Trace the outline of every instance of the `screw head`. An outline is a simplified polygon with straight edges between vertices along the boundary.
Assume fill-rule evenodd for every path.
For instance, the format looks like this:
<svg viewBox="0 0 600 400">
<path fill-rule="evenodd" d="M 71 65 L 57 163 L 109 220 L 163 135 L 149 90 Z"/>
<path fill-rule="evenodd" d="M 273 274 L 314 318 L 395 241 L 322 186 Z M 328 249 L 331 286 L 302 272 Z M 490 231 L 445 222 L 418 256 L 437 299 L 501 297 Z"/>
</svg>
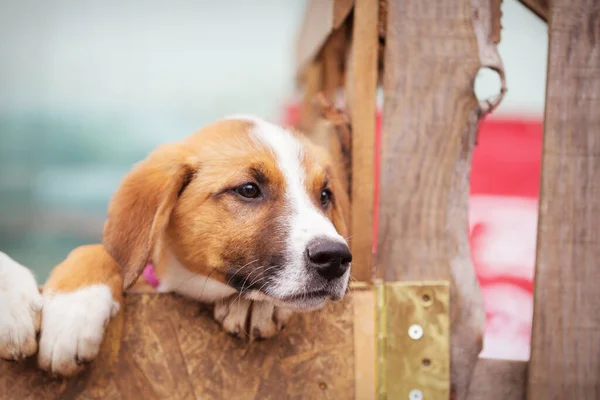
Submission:
<svg viewBox="0 0 600 400">
<path fill-rule="evenodd" d="M 420 325 L 416 324 L 414 324 L 409 327 L 408 332 L 410 338 L 414 340 L 419 340 L 423 335 L 423 329 Z"/>
<path fill-rule="evenodd" d="M 416 389 L 414 389 L 409 392 L 409 400 L 423 400 L 423 394 L 420 390 Z"/>
</svg>

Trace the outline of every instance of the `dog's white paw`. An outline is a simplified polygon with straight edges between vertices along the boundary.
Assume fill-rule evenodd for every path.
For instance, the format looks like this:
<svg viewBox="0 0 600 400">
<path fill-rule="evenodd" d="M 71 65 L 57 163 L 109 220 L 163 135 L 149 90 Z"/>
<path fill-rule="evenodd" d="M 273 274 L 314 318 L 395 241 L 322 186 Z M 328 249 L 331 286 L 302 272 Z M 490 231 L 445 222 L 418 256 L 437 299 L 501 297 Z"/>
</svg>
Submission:
<svg viewBox="0 0 600 400">
<path fill-rule="evenodd" d="M 98 284 L 82 288 L 72 292 L 44 292 L 44 302 L 42 320 L 41 335 L 39 344 L 38 363 L 41 368 L 54 374 L 68 377 L 78 373 L 82 368 L 82 364 L 93 360 L 98 354 L 102 341 L 107 323 L 119 310 L 119 303 L 113 300 L 110 288 L 105 285 Z"/>
<path fill-rule="evenodd" d="M 37 349 L 37 333 L 40 327 L 40 317 L 43 302 L 33 275 L 29 270 L 0 251 L 0 358 L 16 360 L 33 355 Z"/>
<path fill-rule="evenodd" d="M 241 338 L 248 337 L 252 340 L 257 340 L 270 338 L 278 334 L 286 325 L 293 312 L 290 310 L 277 307 L 271 303 L 266 301 L 253 301 L 241 298 L 236 295 L 219 301 L 215 304 L 214 313 L 214 318 L 221 324 L 225 331 L 236 336 Z"/>
</svg>

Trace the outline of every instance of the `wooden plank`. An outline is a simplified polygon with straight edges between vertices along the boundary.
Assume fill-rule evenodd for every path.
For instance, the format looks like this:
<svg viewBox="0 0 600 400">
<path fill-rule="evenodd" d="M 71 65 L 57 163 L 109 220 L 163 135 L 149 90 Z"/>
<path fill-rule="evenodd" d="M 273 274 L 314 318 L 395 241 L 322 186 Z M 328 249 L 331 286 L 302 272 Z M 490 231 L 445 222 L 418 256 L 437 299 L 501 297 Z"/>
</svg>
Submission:
<svg viewBox="0 0 600 400">
<path fill-rule="evenodd" d="M 469 183 L 471 157 L 480 118 L 499 103 L 503 94 L 479 104 L 473 91 L 473 82 L 480 67 L 488 66 L 502 72 L 501 62 L 494 44 L 492 3 L 488 0 L 405 0 L 387 2 L 387 31 L 384 73 L 384 105 L 381 141 L 378 231 L 377 242 L 377 276 L 387 281 L 451 280 L 451 368 L 453 391 L 457 400 L 466 398 L 470 378 L 481 348 L 485 321 L 481 294 L 471 260 L 467 230 Z"/>
<path fill-rule="evenodd" d="M 307 66 L 315 59 L 332 31 L 333 27 L 334 0 L 308 0 L 304 17 L 296 44 L 296 71 L 301 74 Z"/>
<path fill-rule="evenodd" d="M 308 0 L 304 17 L 296 44 L 296 71 L 300 72 L 315 59 L 328 39 L 332 31 L 341 27 L 347 19 L 353 7 L 354 0 Z"/>
<path fill-rule="evenodd" d="M 376 110 L 378 29 L 378 0 L 355 0 L 352 46 L 346 80 L 348 85 L 346 94 L 352 130 L 352 173 L 351 238 L 350 242 L 353 255 L 353 276 L 358 281 L 371 281 L 373 277 L 373 212 L 374 206 Z"/>
<path fill-rule="evenodd" d="M 534 297 L 535 301 L 527 395 L 529 399 L 600 399 L 600 293 L 598 286 L 600 251 L 600 4 L 594 0 L 552 0 L 549 27 L 549 52 L 540 203 Z"/>
<path fill-rule="evenodd" d="M 319 59 L 314 59 L 306 68 L 304 72 L 304 90 L 300 113 L 300 117 L 299 128 L 310 137 L 319 116 L 318 110 L 315 103 L 315 98 L 323 89 L 323 62 Z"/>
<path fill-rule="evenodd" d="M 354 5 L 354 0 L 334 0 L 333 19 L 333 28 L 336 29 L 342 26 L 348 17 Z"/>
<path fill-rule="evenodd" d="M 342 302 L 332 303 L 322 311 L 295 315 L 286 329 L 274 339 L 259 342 L 247 343 L 226 334 L 213 320 L 209 311 L 196 302 L 168 295 L 128 294 L 122 316 L 112 321 L 99 358 L 81 375 L 69 381 L 54 379 L 35 368 L 33 359 L 21 364 L 0 360 L 0 397 L 10 393 L 12 398 L 26 399 L 235 399 L 354 399 L 354 373 L 353 300 L 351 295 Z"/>
<path fill-rule="evenodd" d="M 324 46 L 321 55 L 323 66 L 323 92 L 326 98 L 331 102 L 335 104 L 338 91 L 343 85 L 343 81 L 344 65 L 347 45 L 346 34 L 346 29 L 339 29 L 333 31 Z"/>
<path fill-rule="evenodd" d="M 525 393 L 528 362 L 480 358 L 478 361 L 474 371 L 468 395 L 468 400 L 521 400 L 525 399 Z"/>
<path fill-rule="evenodd" d="M 544 21 L 548 22 L 548 18 L 550 1 L 548 0 L 519 0 L 523 5 Z"/>
<path fill-rule="evenodd" d="M 381 399 L 408 399 L 417 398 L 446 400 L 450 398 L 450 354 L 449 287 L 447 283 L 426 282 L 416 283 L 394 283 L 382 283 L 384 292 L 383 306 L 380 311 L 384 321 L 380 326 L 382 339 L 380 357 L 383 357 L 382 383 L 379 387 L 379 395 Z"/>
<path fill-rule="evenodd" d="M 349 194 L 351 186 L 351 148 L 352 138 L 350 130 L 349 120 L 345 112 L 336 108 L 322 95 L 318 95 L 316 99 L 320 110 L 320 117 L 315 124 L 310 136 L 315 143 L 327 149 L 333 160 L 338 172 L 336 175 L 340 177 L 343 185 Z M 346 220 L 350 220 L 349 211 L 347 209 Z"/>
<path fill-rule="evenodd" d="M 363 287 L 354 289 L 353 294 L 354 316 L 354 354 L 355 376 L 355 398 L 362 400 L 376 400 L 377 369 L 375 368 L 377 359 L 376 354 L 376 340 L 377 336 L 376 313 L 376 299 L 375 292 L 369 285 Z"/>
</svg>

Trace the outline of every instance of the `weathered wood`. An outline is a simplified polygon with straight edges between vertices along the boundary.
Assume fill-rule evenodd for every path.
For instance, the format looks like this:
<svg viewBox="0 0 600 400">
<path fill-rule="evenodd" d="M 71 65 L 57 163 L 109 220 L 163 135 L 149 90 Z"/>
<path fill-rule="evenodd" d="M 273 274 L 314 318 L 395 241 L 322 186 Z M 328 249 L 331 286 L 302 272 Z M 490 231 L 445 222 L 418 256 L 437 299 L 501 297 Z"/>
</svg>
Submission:
<svg viewBox="0 0 600 400">
<path fill-rule="evenodd" d="M 376 364 L 377 360 L 376 343 L 377 333 L 376 294 L 371 286 L 365 285 L 364 287 L 354 289 L 353 295 L 354 315 L 354 349 L 355 381 L 355 398 L 362 400 L 376 400 L 377 371 Z"/>
<path fill-rule="evenodd" d="M 315 98 L 323 89 L 323 63 L 321 59 L 316 59 L 308 65 L 304 71 L 303 76 L 304 92 L 300 112 L 300 117 L 299 128 L 310 137 L 316 122 L 319 116 L 318 110 L 315 104 Z"/>
<path fill-rule="evenodd" d="M 548 0 L 519 0 L 523 5 L 544 21 L 548 22 L 549 9 L 550 1 Z"/>
<path fill-rule="evenodd" d="M 534 297 L 535 301 L 527 395 L 529 399 L 600 399 L 600 293 L 598 287 L 600 248 L 600 3 L 595 0 L 552 0 L 549 24 L 549 52 L 540 203 Z"/>
<path fill-rule="evenodd" d="M 451 321 L 452 383 L 457 399 L 465 399 L 470 378 L 481 347 L 485 319 L 480 291 L 470 256 L 467 227 L 470 164 L 479 118 L 498 104 L 503 95 L 478 104 L 472 87 L 479 67 L 488 66 L 502 72 L 502 65 L 493 42 L 491 1 L 487 0 L 405 0 L 387 2 L 387 31 L 384 73 L 384 105 L 380 163 L 381 167 L 377 256 L 377 274 L 386 281 L 450 280 L 452 284 L 451 295 Z"/>
<path fill-rule="evenodd" d="M 474 371 L 468 395 L 468 400 L 521 400 L 525 399 L 525 393 L 528 362 L 491 359 L 480 358 L 478 361 Z"/>
<path fill-rule="evenodd" d="M 324 311 L 295 315 L 285 330 L 277 338 L 259 342 L 247 343 L 227 335 L 212 319 L 209 312 L 197 303 L 168 295 L 128 294 L 122 315 L 109 324 L 109 337 L 104 342 L 99 358 L 80 376 L 68 381 L 56 380 L 34 367 L 34 359 L 22 364 L 0 360 L 0 398 L 29 399 L 276 399 L 354 399 L 354 373 L 353 302 L 350 295 L 345 301 L 331 304 Z"/>
<path fill-rule="evenodd" d="M 333 29 L 336 29 L 342 26 L 348 17 L 354 5 L 354 0 L 335 0 L 333 10 Z"/>
<path fill-rule="evenodd" d="M 304 68 L 317 57 L 332 31 L 341 27 L 346 20 L 353 7 L 354 0 L 309 0 L 306 7 L 305 14 L 300 30 L 298 39 L 296 43 L 296 71 L 303 72 Z"/>
<path fill-rule="evenodd" d="M 382 360 L 381 383 L 379 387 L 379 395 L 385 399 L 413 399 L 411 393 L 420 393 L 423 399 L 450 399 L 450 359 L 449 284 L 435 282 L 409 283 L 393 282 L 395 283 L 383 283 L 380 289 L 383 297 L 380 312 L 380 356 Z"/>
<path fill-rule="evenodd" d="M 339 29 L 333 31 L 324 46 L 322 52 L 321 56 L 323 64 L 323 93 L 329 101 L 335 103 L 338 92 L 343 85 L 344 77 L 344 66 L 346 49 L 348 45 L 346 38 L 346 29 Z"/>
<path fill-rule="evenodd" d="M 491 39 L 494 44 L 499 44 L 501 39 L 501 33 L 502 27 L 501 23 L 502 9 L 501 11 L 502 0 L 491 0 Z"/>
<path fill-rule="evenodd" d="M 351 146 L 352 140 L 348 116 L 341 110 L 336 108 L 322 95 L 318 95 L 316 99 L 320 116 L 310 134 L 312 141 L 328 150 L 338 171 L 336 175 L 340 177 L 342 184 L 350 195 L 351 181 Z M 345 219 L 350 221 L 349 209 Z"/>
<path fill-rule="evenodd" d="M 375 291 L 368 285 L 353 285 L 351 294 L 344 302 L 332 304 L 323 311 L 294 316 L 287 329 L 274 339 L 248 344 L 225 334 L 212 319 L 207 308 L 195 302 L 168 295 L 142 294 L 128 294 L 124 312 L 111 322 L 99 356 L 82 375 L 72 380 L 53 379 L 46 373 L 36 369 L 34 359 L 19 363 L 0 360 L 0 399 L 188 399 L 258 398 L 265 399 L 348 399 L 367 400 L 376 398 L 376 325 Z M 469 400 L 510 400 L 523 398 L 526 363 L 498 360 L 479 359 L 469 393 Z"/>
<path fill-rule="evenodd" d="M 352 47 L 346 79 L 347 87 L 346 95 L 352 130 L 352 164 L 351 247 L 353 255 L 353 277 L 360 281 L 371 281 L 373 277 L 373 218 L 375 183 L 375 153 L 376 113 L 378 30 L 378 0 L 355 0 Z"/>
</svg>

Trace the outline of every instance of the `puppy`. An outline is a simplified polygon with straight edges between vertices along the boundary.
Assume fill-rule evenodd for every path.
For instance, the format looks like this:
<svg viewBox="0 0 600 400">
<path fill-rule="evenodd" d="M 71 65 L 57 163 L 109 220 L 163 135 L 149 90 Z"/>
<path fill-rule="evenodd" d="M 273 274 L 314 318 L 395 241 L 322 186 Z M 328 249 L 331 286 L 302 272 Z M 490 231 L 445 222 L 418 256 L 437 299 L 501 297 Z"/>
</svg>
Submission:
<svg viewBox="0 0 600 400">
<path fill-rule="evenodd" d="M 212 123 L 183 141 L 159 147 L 126 176 L 111 201 L 103 235 L 103 244 L 78 247 L 53 271 L 44 288 L 41 333 L 38 356 L 39 367 L 58 375 L 71 376 L 79 371 L 81 363 L 96 358 L 106 324 L 119 310 L 123 301 L 122 290 L 131 286 L 150 261 L 155 268 L 158 292 L 175 292 L 206 303 L 215 303 L 214 316 L 229 333 L 257 338 L 272 337 L 283 327 L 294 310 L 312 310 L 322 307 L 328 300 L 340 300 L 347 290 L 352 256 L 346 243 L 348 198 L 337 167 L 326 152 L 295 132 L 253 117 L 234 117 Z M 35 321 L 14 327 L 10 337 L 29 338 L 35 327 Z M 31 346 L 19 348 L 20 340 L 11 349 L 10 355 L 31 354 Z M 21 305 L 11 310 L 11 315 L 29 310 Z M 27 300 L 38 301 L 29 290 Z"/>
</svg>

